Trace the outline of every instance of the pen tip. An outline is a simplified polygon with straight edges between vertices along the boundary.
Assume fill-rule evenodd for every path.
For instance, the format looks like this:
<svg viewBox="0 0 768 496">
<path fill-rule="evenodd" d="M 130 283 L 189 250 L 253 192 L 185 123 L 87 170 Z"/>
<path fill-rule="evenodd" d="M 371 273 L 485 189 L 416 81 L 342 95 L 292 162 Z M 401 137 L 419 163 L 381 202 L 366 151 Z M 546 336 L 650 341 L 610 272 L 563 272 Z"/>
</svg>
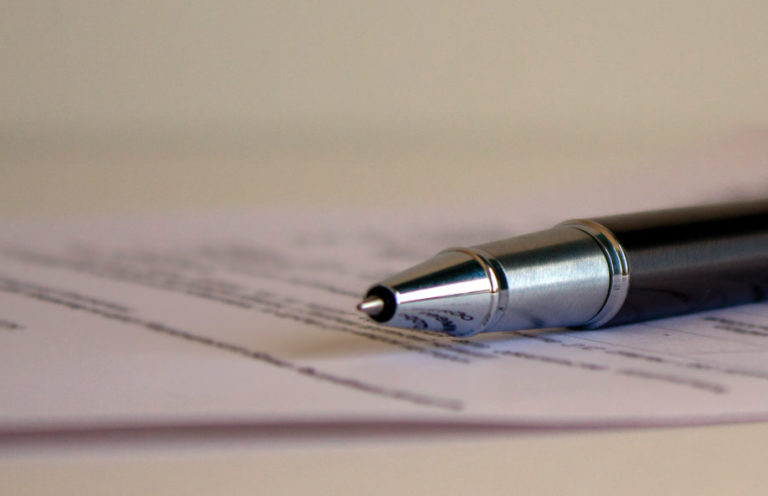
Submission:
<svg viewBox="0 0 768 496">
<path fill-rule="evenodd" d="M 384 311 L 385 307 L 385 303 L 382 299 L 377 296 L 368 296 L 362 301 L 357 305 L 357 310 L 366 314 L 371 317 L 376 317 Z"/>
</svg>

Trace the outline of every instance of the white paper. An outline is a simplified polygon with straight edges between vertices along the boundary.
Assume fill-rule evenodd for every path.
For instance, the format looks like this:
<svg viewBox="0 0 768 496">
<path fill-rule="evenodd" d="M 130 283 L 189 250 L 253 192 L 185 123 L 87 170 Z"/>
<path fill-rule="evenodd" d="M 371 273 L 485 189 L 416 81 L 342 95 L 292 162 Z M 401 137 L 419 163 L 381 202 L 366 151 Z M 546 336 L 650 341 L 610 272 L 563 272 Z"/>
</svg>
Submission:
<svg viewBox="0 0 768 496">
<path fill-rule="evenodd" d="M 368 285 L 449 245 L 473 244 L 541 226 L 536 219 L 481 221 L 477 212 L 465 212 L 466 217 L 429 214 L 400 216 L 389 222 L 373 223 L 363 215 L 277 212 L 166 216 L 118 221 L 6 223 L 0 236 L 0 433 L 107 427 L 301 423 L 398 422 L 525 426 L 590 426 L 675 424 L 768 419 L 768 304 L 756 304 L 593 332 L 557 330 L 484 334 L 465 340 L 377 325 L 353 310 Z"/>
</svg>

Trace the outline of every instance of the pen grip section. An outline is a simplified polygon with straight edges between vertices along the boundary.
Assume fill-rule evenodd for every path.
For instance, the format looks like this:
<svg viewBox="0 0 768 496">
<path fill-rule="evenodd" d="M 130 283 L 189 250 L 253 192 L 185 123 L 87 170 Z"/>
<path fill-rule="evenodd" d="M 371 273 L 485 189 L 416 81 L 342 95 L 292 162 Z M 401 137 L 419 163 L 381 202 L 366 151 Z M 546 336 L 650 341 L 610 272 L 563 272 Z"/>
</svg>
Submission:
<svg viewBox="0 0 768 496">
<path fill-rule="evenodd" d="M 628 258 L 629 268 L 629 288 L 624 304 L 616 315 L 605 325 L 617 325 L 728 306 L 765 300 L 768 296 L 768 199 L 756 202 L 723 204 L 598 218 L 593 220 L 609 229 L 621 244 Z"/>
</svg>

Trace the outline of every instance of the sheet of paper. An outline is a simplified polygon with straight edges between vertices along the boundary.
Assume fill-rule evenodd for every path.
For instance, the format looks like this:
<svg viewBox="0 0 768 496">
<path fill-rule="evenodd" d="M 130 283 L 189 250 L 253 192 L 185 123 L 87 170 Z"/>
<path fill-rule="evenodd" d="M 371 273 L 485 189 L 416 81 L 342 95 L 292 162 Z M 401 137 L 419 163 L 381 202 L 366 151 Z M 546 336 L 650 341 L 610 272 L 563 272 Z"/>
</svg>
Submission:
<svg viewBox="0 0 768 496">
<path fill-rule="evenodd" d="M 363 215 L 277 212 L 160 216 L 155 218 L 47 223 L 5 223 L 0 242 L 0 433 L 135 426 L 359 422 L 414 422 L 478 425 L 545 426 L 651 425 L 768 419 L 768 305 L 757 304 L 594 332 L 555 330 L 499 333 L 460 339 L 378 325 L 353 311 L 355 303 L 368 285 L 449 245 L 471 244 L 541 227 L 540 215 L 480 222 L 480 215 L 402 215 L 390 222 L 373 223 Z"/>
</svg>

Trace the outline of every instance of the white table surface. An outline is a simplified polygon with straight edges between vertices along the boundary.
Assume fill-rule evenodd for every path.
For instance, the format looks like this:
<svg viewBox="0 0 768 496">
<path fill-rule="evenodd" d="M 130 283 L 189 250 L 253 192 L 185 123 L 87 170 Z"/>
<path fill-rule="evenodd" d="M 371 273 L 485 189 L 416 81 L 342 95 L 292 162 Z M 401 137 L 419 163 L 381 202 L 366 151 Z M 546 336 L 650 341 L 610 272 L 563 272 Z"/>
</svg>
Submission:
<svg viewBox="0 0 768 496">
<path fill-rule="evenodd" d="M 768 474 L 761 461 L 768 442 L 768 423 L 738 425 L 568 432 L 564 431 L 465 433 L 321 434 L 309 436 L 247 436 L 241 439 L 76 440 L 60 443 L 20 443 L 0 448 L 0 482 L 4 494 L 211 494 L 417 494 L 422 493 L 463 494 L 763 494 L 768 484 Z M 55 155 L 28 168 L 11 162 L 14 172 L 2 186 L 7 218 L 53 218 L 183 209 L 205 209 L 249 205 L 244 184 L 254 184 L 255 194 L 274 188 L 249 203 L 252 208 L 294 208 L 316 203 L 319 209 L 363 208 L 362 198 L 369 194 L 374 202 L 407 201 L 411 186 L 398 190 L 402 175 L 379 174 L 376 182 L 355 181 L 358 189 L 349 193 L 334 180 L 334 172 L 353 171 L 366 160 L 360 157 L 327 166 L 317 181 L 289 179 L 291 172 L 310 171 L 307 158 L 299 166 L 285 159 L 284 167 L 245 167 L 242 162 L 216 163 L 203 156 L 193 168 L 188 161 L 135 160 L 135 168 L 115 153 L 119 165 L 101 171 L 96 165 L 109 156 L 100 156 L 78 163 L 62 154 L 57 165 Z M 667 170 L 663 160 L 655 161 L 662 153 L 648 151 L 642 161 L 629 147 L 625 157 L 603 156 L 588 165 L 586 157 L 573 169 L 554 161 L 541 169 L 518 167 L 516 186 L 507 186 L 518 195 L 534 194 L 526 201 L 534 208 L 537 200 L 556 198 L 548 193 L 557 184 L 580 185 L 583 189 L 558 197 L 571 208 L 602 209 L 600 181 L 617 186 L 624 178 Z M 674 185 L 661 187 L 650 180 L 625 186 L 627 202 L 644 202 L 653 191 L 676 191 Z M 464 176 L 467 190 L 481 198 L 486 182 L 473 180 L 472 167 L 447 173 L 448 183 Z M 763 136 L 750 134 L 735 140 L 740 150 L 747 144 L 756 158 L 766 153 Z M 681 180 L 697 171 L 713 170 L 708 160 L 720 160 L 718 153 L 705 153 L 707 160 L 671 175 Z M 412 174 L 425 177 L 445 165 L 424 159 Z M 483 174 L 508 174 L 500 160 Z M 442 201 L 433 191 L 419 201 L 433 205 Z M 744 191 L 762 187 L 737 178 L 733 184 L 743 184 Z M 704 186 L 685 193 L 695 196 L 710 191 Z M 228 175 L 216 186 L 209 180 L 224 172 Z M 610 162 L 627 164 L 624 169 L 599 166 Z M 324 198 L 317 189 L 325 187 L 335 199 Z M 380 194 L 381 188 L 393 190 L 393 199 Z M 488 184 L 491 191 L 503 189 L 497 184 Z"/>
</svg>

